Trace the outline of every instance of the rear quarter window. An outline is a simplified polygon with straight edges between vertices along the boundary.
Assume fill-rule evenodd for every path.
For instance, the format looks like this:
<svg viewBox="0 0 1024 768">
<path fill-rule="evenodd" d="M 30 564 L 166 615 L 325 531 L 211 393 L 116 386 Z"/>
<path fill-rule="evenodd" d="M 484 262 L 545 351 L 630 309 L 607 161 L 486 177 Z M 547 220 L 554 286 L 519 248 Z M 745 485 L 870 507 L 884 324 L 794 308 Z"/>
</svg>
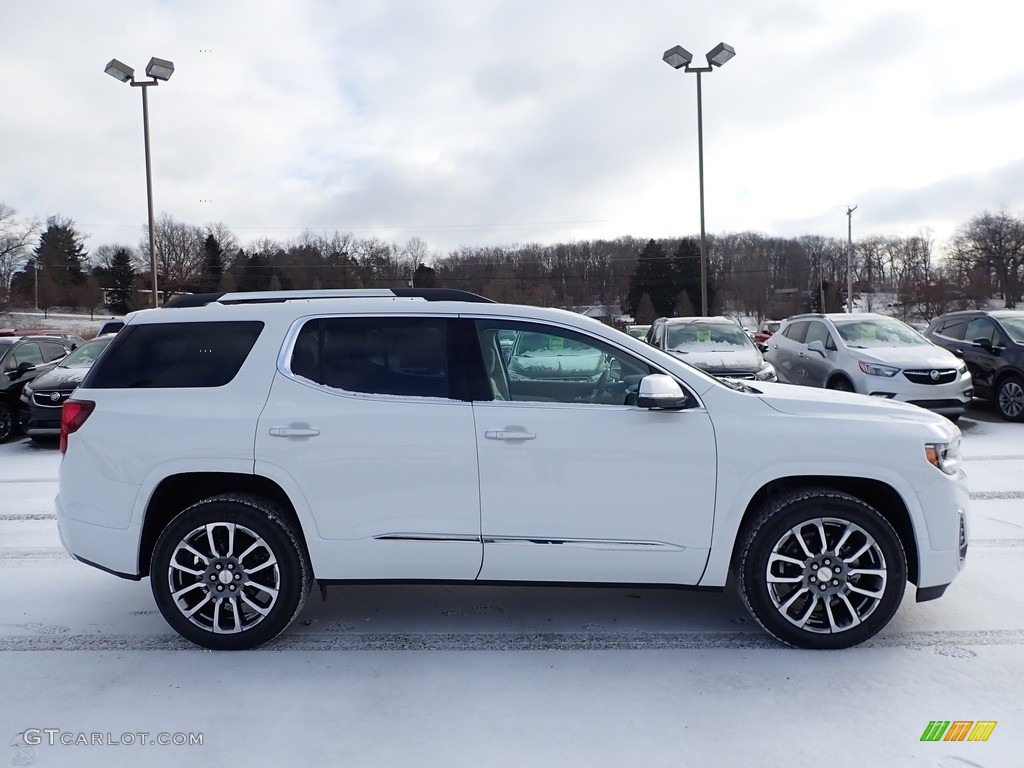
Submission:
<svg viewBox="0 0 1024 768">
<path fill-rule="evenodd" d="M 239 371 L 265 325 L 259 321 L 167 323 L 128 326 L 117 335 L 86 377 L 82 387 L 97 389 L 218 387 L 229 383 Z"/>
</svg>

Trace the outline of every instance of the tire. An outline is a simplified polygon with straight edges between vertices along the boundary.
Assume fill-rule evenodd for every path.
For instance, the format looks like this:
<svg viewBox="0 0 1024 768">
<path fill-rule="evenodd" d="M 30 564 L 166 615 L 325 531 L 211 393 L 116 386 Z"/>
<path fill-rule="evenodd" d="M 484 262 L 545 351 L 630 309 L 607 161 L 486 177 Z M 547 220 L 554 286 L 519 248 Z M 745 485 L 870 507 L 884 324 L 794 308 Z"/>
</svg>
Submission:
<svg viewBox="0 0 1024 768">
<path fill-rule="evenodd" d="M 17 430 L 16 416 L 12 407 L 6 402 L 0 401 L 0 443 L 4 442 L 14 435 Z"/>
<path fill-rule="evenodd" d="M 766 631 L 784 643 L 807 649 L 836 649 L 854 646 L 872 637 L 890 621 L 902 599 L 907 582 L 906 559 L 899 537 L 889 522 L 874 508 L 849 494 L 822 488 L 796 490 L 767 502 L 744 531 L 737 567 L 739 592 L 749 612 Z"/>
<path fill-rule="evenodd" d="M 839 376 L 828 383 L 827 388 L 832 390 L 846 392 L 855 392 L 854 388 L 846 378 Z"/>
<path fill-rule="evenodd" d="M 266 643 L 286 629 L 301 611 L 313 583 L 307 553 L 289 522 L 275 506 L 263 498 L 240 494 L 224 494 L 195 503 L 174 517 L 158 538 L 151 558 L 150 581 L 156 603 L 165 620 L 181 635 L 195 644 L 214 650 L 244 650 Z"/>
<path fill-rule="evenodd" d="M 1005 420 L 1013 422 L 1024 421 L 1024 380 L 1017 376 L 1008 376 L 1000 382 L 996 391 L 994 401 L 1000 416 Z"/>
</svg>

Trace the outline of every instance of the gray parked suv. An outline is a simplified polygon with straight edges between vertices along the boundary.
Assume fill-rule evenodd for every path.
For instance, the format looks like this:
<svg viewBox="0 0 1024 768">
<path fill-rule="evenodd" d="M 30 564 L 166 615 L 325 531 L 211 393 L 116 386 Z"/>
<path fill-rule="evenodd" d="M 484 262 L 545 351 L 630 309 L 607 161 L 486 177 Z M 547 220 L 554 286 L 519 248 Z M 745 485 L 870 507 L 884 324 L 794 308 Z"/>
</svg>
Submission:
<svg viewBox="0 0 1024 768">
<path fill-rule="evenodd" d="M 972 381 L 966 365 L 947 351 L 933 344 L 901 321 L 887 316 L 871 313 L 797 315 L 786 320 L 778 331 L 768 340 L 765 358 L 774 364 L 779 380 L 786 383 L 860 393 L 910 403 L 939 413 L 954 421 L 962 415 L 972 396 Z"/>
</svg>

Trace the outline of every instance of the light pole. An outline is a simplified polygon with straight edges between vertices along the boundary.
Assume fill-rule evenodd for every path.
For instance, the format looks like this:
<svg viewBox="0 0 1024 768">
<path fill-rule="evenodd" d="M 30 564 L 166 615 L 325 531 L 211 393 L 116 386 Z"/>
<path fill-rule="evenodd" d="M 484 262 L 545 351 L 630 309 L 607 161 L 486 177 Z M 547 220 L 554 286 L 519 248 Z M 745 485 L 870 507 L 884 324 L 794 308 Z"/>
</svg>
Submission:
<svg viewBox="0 0 1024 768">
<path fill-rule="evenodd" d="M 702 104 L 701 73 L 712 72 L 715 67 L 719 67 L 735 56 L 735 49 L 722 41 L 706 55 L 707 65 L 703 67 L 694 67 L 690 65 L 693 57 L 687 50 L 678 45 L 666 51 L 663 56 L 663 60 L 675 69 L 695 73 L 697 77 L 698 158 L 699 162 L 700 239 L 701 293 L 701 316 L 708 316 L 707 275 L 707 261 L 704 204 L 703 140 L 702 135 Z"/>
<path fill-rule="evenodd" d="M 848 234 L 847 257 L 847 313 L 853 313 L 853 308 L 852 300 L 853 288 L 852 263 L 852 212 L 857 209 L 857 204 L 850 207 L 848 206 L 847 214 L 848 218 Z"/>
<path fill-rule="evenodd" d="M 155 247 L 155 230 L 153 204 L 147 90 L 149 86 L 156 86 L 161 81 L 168 81 L 175 68 L 172 62 L 153 57 L 146 66 L 146 73 L 150 80 L 141 82 L 135 80 L 134 69 L 115 59 L 111 60 L 106 66 L 104 71 L 119 81 L 128 83 L 133 87 L 141 87 L 142 93 L 148 213 L 149 247 L 150 251 L 152 300 L 153 307 L 159 306 L 158 297 L 158 283 Z"/>
</svg>

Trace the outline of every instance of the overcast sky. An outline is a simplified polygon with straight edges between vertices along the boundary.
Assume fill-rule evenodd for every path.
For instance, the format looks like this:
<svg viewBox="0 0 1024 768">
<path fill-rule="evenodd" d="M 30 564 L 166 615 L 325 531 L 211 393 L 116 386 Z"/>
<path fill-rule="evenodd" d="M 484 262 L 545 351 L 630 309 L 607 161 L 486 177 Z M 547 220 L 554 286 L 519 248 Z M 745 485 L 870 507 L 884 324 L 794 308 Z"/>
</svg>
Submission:
<svg viewBox="0 0 1024 768">
<path fill-rule="evenodd" d="M 149 90 L 155 208 L 189 224 L 225 223 L 244 244 L 261 236 L 288 241 L 306 229 L 381 237 L 398 245 L 418 236 L 436 253 L 459 246 L 619 237 L 674 237 L 699 233 L 696 76 L 671 69 L 660 57 L 676 43 L 695 53 L 695 64 L 720 40 L 736 48 L 736 58 L 703 78 L 706 226 L 709 233 L 753 230 L 780 236 L 816 234 L 846 238 L 848 205 L 855 205 L 852 235 L 932 233 L 938 242 L 985 210 L 1024 214 L 1024 59 L 1018 49 L 1024 10 L 1007 0 L 715 0 L 33 0 L 4 0 L 0 28 L 0 201 L 40 221 L 55 213 L 76 220 L 90 250 L 103 243 L 137 243 L 144 234 L 146 207 L 141 92 L 103 74 L 111 57 L 133 66 L 141 79 L 152 55 L 175 62 L 171 81 Z"/>
</svg>

